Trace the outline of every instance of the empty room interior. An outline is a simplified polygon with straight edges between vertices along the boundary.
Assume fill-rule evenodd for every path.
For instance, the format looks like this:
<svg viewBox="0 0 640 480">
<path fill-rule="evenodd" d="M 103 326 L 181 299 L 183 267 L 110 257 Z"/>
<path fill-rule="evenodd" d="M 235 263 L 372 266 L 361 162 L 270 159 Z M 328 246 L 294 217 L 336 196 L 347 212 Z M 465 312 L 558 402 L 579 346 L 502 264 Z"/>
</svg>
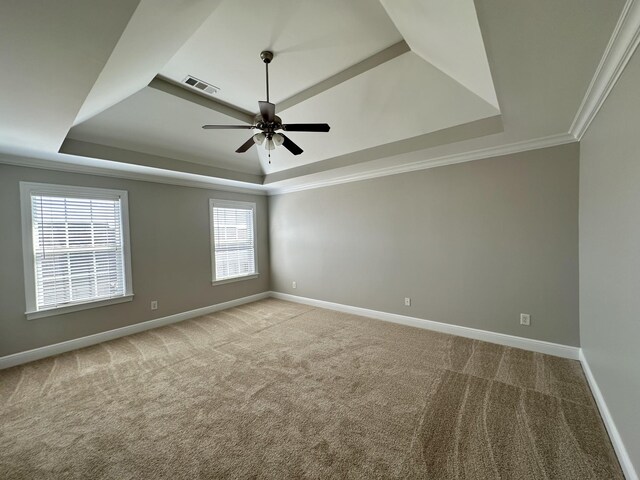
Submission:
<svg viewBox="0 0 640 480">
<path fill-rule="evenodd" d="M 0 479 L 392 479 L 639 479 L 640 463 L 640 140 L 640 0 L 272 0 L 1 0 L 0 5 Z"/>
</svg>

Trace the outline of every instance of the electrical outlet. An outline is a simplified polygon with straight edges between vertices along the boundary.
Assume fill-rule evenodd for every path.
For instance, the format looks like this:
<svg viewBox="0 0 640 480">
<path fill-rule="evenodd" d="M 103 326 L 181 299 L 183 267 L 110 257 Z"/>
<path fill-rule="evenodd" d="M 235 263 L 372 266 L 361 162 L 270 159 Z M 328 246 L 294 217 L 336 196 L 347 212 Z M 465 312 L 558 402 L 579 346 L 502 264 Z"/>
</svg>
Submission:
<svg viewBox="0 0 640 480">
<path fill-rule="evenodd" d="M 526 314 L 522 313 L 521 315 L 520 313 L 520 324 L 526 326 L 530 326 L 530 314 Z"/>
<path fill-rule="evenodd" d="M 409 297 L 405 297 L 404 301 L 404 305 L 407 306 L 411 306 L 411 299 Z"/>
<path fill-rule="evenodd" d="M 297 288 L 297 284 L 296 281 L 293 281 L 292 284 L 292 288 L 295 289 Z"/>
<path fill-rule="evenodd" d="M 158 308 L 158 302 L 157 300 L 153 300 L 152 302 L 151 300 L 151 310 L 157 310 Z"/>
</svg>

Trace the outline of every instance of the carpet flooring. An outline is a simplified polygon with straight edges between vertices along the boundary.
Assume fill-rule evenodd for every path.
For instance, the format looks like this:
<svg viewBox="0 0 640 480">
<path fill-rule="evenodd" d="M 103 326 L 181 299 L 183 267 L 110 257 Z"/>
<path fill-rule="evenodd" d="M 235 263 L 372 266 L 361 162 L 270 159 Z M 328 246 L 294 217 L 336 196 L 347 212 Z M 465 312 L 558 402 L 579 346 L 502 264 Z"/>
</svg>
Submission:
<svg viewBox="0 0 640 480">
<path fill-rule="evenodd" d="M 13 368 L 0 371 L 0 479 L 68 479 L 329 478 L 524 479 L 620 479 L 624 478 L 578 362 L 272 299 L 267 299 Z"/>
</svg>

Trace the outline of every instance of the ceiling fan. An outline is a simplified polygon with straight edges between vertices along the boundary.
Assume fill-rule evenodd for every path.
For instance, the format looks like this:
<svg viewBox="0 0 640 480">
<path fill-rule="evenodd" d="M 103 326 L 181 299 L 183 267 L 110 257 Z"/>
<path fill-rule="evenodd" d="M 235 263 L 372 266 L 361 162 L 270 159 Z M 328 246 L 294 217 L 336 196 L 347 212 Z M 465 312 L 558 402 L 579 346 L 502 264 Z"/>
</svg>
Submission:
<svg viewBox="0 0 640 480">
<path fill-rule="evenodd" d="M 304 151 L 281 131 L 292 132 L 329 132 L 330 126 L 325 123 L 311 123 L 283 124 L 281 118 L 275 115 L 275 104 L 269 102 L 269 86 L 268 67 L 273 58 L 273 53 L 270 51 L 262 51 L 260 57 L 265 64 L 266 74 L 266 101 L 259 101 L 259 109 L 260 113 L 256 116 L 252 125 L 203 125 L 202 129 L 256 129 L 261 131 L 251 137 L 242 145 L 236 151 L 236 153 L 244 153 L 254 144 L 263 144 L 265 148 L 269 153 L 278 146 L 282 145 L 293 154 L 298 155 Z"/>
</svg>

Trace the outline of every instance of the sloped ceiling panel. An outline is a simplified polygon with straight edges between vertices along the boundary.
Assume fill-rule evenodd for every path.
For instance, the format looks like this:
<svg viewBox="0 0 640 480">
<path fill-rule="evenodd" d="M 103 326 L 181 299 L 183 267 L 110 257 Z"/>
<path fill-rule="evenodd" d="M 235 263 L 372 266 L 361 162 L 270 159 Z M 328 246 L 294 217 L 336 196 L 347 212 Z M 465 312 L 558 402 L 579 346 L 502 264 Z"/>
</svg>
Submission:
<svg viewBox="0 0 640 480">
<path fill-rule="evenodd" d="M 413 51 L 454 79 L 496 108 L 499 107 L 495 91 L 473 0 L 431 0 L 427 2 L 423 0 L 381 0 L 388 14 Z"/>
<path fill-rule="evenodd" d="M 378 1 L 364 0 L 283 0 L 267 3 L 258 3 L 253 0 L 225 0 L 171 60 L 160 72 L 165 77 L 180 83 L 188 74 L 221 88 L 216 97 L 243 110 L 257 113 L 257 101 L 265 99 L 264 65 L 258 56 L 263 49 L 271 50 L 276 54 L 270 69 L 271 101 L 277 103 L 401 41 L 402 38 Z"/>
<path fill-rule="evenodd" d="M 43 0 L 1 0 L 0 5 L 0 63 L 3 73 L 0 77 L 0 144 L 13 149 L 23 147 L 39 150 L 56 151 L 60 147 L 80 108 L 107 61 L 140 0 L 120 0 L 98 1 L 70 0 L 53 1 Z"/>
<path fill-rule="evenodd" d="M 290 132 L 289 136 L 305 150 L 305 154 L 295 157 L 281 148 L 272 154 L 272 161 L 269 173 L 306 164 L 416 136 L 499 114 L 494 107 L 413 53 L 409 52 L 280 113 L 284 123 L 313 122 L 329 122 L 332 130 L 326 134 Z"/>
<path fill-rule="evenodd" d="M 86 99 L 74 123 L 76 125 L 101 112 L 145 87 L 218 6 L 221 0 L 142 0 L 117 44 L 112 54 Z"/>
<path fill-rule="evenodd" d="M 124 149 L 243 172 L 258 174 L 262 174 L 255 148 L 242 155 L 235 153 L 235 149 L 247 140 L 254 132 L 250 130 L 204 130 L 200 127 L 204 124 L 242 124 L 244 123 L 208 108 L 187 101 L 154 88 L 147 87 L 123 101 L 72 129 L 69 135 L 72 139 Z"/>
</svg>

